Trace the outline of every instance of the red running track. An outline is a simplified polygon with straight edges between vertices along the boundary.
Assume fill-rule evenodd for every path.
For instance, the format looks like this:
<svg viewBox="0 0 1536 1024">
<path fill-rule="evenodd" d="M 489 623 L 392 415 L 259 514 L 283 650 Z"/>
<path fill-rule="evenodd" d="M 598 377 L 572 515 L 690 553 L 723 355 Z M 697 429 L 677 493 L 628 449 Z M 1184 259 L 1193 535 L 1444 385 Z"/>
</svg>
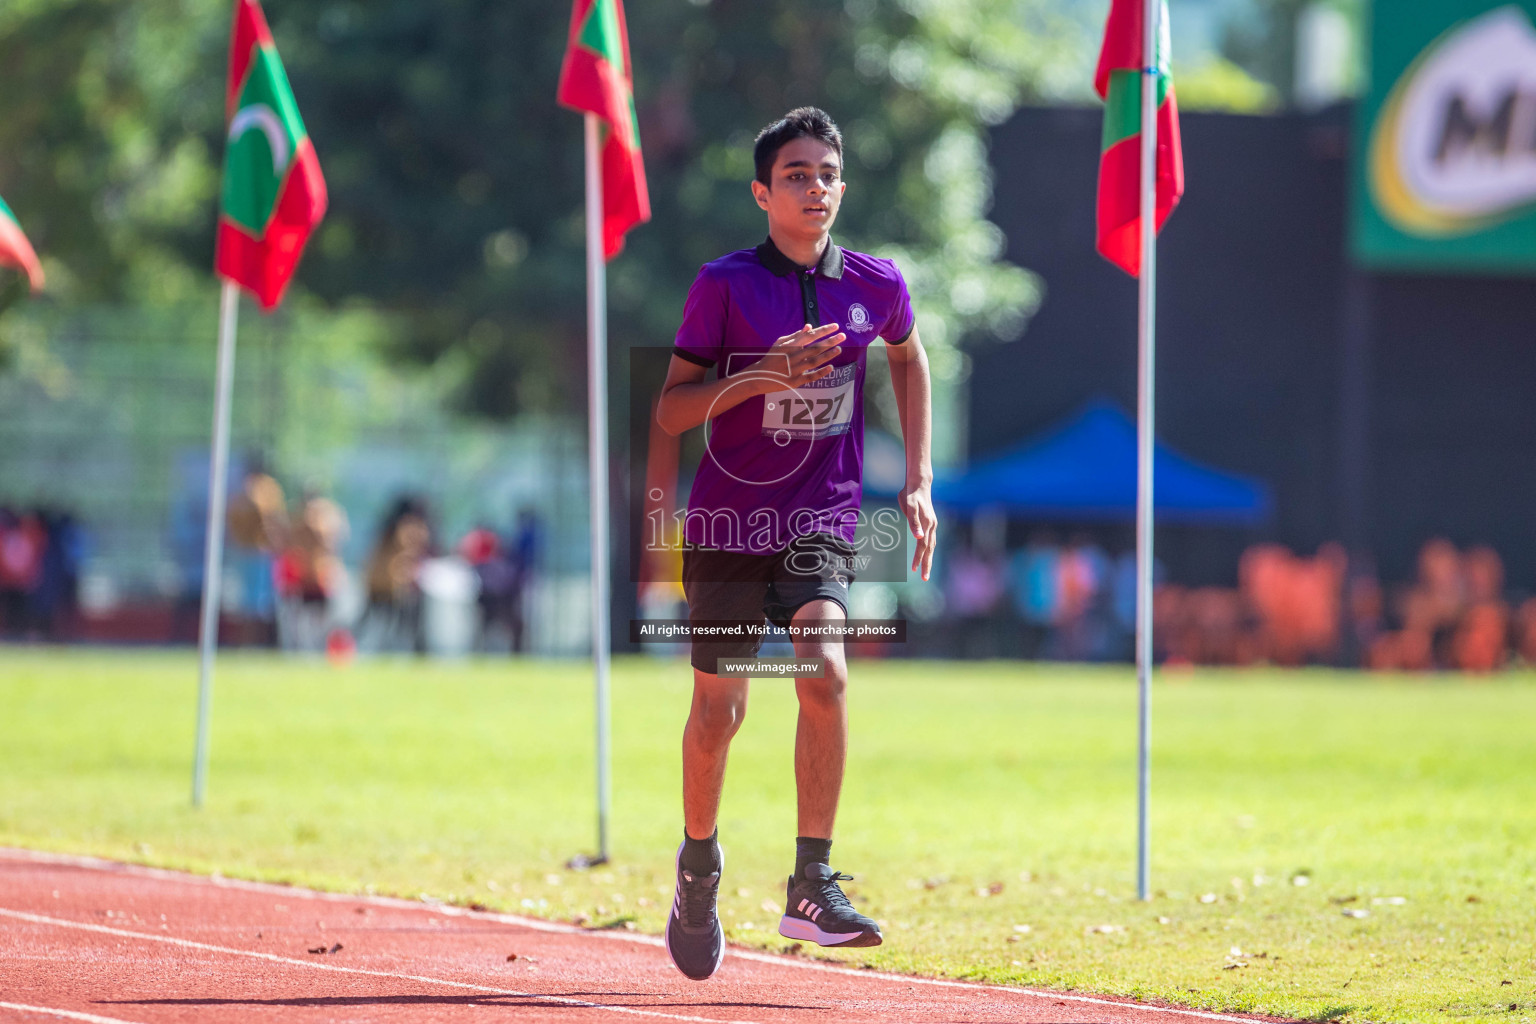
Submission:
<svg viewBox="0 0 1536 1024">
<path fill-rule="evenodd" d="M 498 1021 L 603 1024 L 824 1021 L 830 1024 L 1018 1022 L 1033 1024 L 1195 1024 L 1208 1021 L 1254 1022 L 1263 1018 L 1205 1013 L 1082 996 L 887 974 L 732 948 L 716 978 L 696 984 L 677 974 L 656 937 L 588 930 L 532 919 L 387 899 L 337 895 L 14 850 L 0 850 L 0 1022 L 87 1021 L 110 1024 L 338 1022 L 449 1024 Z"/>
</svg>

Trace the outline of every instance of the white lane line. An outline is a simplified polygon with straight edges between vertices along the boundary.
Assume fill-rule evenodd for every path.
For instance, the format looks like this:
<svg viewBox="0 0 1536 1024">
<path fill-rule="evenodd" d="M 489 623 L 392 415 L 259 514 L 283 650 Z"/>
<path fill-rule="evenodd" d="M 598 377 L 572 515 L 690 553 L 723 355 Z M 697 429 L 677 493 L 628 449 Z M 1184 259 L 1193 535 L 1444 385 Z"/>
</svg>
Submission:
<svg viewBox="0 0 1536 1024">
<path fill-rule="evenodd" d="M 329 902 L 347 902 L 489 920 L 555 934 L 586 935 L 601 939 L 656 946 L 665 945 L 659 937 L 619 931 L 594 930 L 538 918 L 388 897 L 334 893 L 219 876 L 204 876 L 77 855 L 44 853 L 16 848 L 0 848 L 0 856 L 43 863 L 56 863 L 108 872 L 133 874 L 181 884 L 210 885 L 295 898 L 306 898 Z M 1132 1008 L 1149 1012 L 1239 1024 L 1251 1024 L 1266 1019 L 1260 1016 L 1239 1016 L 1001 984 L 984 984 L 843 967 L 829 963 L 731 947 L 727 956 L 771 965 L 901 983 L 1042 998 L 1095 1005 Z"/>
<path fill-rule="evenodd" d="M 117 1018 L 113 1018 L 91 1014 L 54 1008 L 7 1002 L 0 1002 L 0 1009 L 9 1009 L 59 1017 L 67 1019 L 88 1022 L 92 1024 L 136 1024 Z"/>
<path fill-rule="evenodd" d="M 1262 1024 L 1264 1018 L 1226 1015 L 1205 1011 L 1160 1006 L 1142 1003 L 1006 985 L 990 985 L 910 976 L 870 970 L 855 970 L 812 961 L 794 960 L 772 954 L 733 949 L 729 954 L 735 958 L 777 964 L 809 970 L 911 984 L 1027 995 L 1045 999 L 1109 1006 L 1133 1011 L 1161 1013 L 1239 1024 Z"/>
<path fill-rule="evenodd" d="M 68 928 L 228 955 L 234 955 L 320 970 L 409 981 L 458 989 L 632 1015 L 706 1024 L 727 1024 L 723 1019 L 668 1013 L 641 1008 L 598 1003 L 567 997 L 517 991 L 444 979 L 351 967 L 285 957 L 274 954 L 220 946 L 190 940 L 44 916 L 0 907 L 0 916 L 44 925 Z M 754 1022 L 732 1020 L 728 1024 L 754 1024 Z"/>
</svg>

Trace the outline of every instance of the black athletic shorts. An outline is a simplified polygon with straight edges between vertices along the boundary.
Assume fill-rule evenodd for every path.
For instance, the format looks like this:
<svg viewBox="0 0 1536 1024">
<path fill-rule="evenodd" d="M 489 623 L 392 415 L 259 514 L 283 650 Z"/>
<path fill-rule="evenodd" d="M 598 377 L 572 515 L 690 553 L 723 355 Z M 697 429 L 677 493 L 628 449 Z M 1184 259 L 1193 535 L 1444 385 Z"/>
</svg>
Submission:
<svg viewBox="0 0 1536 1024">
<path fill-rule="evenodd" d="M 836 602 L 847 614 L 849 589 L 853 581 L 854 547 L 839 537 L 818 533 L 796 538 L 785 550 L 769 555 L 746 554 L 699 547 L 686 547 L 683 554 L 682 579 L 692 624 L 729 622 L 758 626 L 765 620 L 786 628 L 797 610 L 811 601 L 824 598 Z M 762 645 L 762 634 L 749 637 L 692 641 L 691 665 L 700 671 L 715 674 L 719 658 L 741 659 L 754 657 Z"/>
</svg>

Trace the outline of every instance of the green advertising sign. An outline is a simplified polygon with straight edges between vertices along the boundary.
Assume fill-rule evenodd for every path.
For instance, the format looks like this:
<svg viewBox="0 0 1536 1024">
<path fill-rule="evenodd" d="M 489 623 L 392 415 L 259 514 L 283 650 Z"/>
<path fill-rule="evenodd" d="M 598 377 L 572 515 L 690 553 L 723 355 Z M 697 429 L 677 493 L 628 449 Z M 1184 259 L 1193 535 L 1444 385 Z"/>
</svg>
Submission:
<svg viewBox="0 0 1536 1024">
<path fill-rule="evenodd" d="M 1377 0 L 1371 32 L 1371 89 L 1359 107 L 1354 148 L 1352 242 L 1355 258 L 1368 267 L 1387 270 L 1479 272 L 1497 274 L 1536 273 L 1536 0 Z"/>
</svg>

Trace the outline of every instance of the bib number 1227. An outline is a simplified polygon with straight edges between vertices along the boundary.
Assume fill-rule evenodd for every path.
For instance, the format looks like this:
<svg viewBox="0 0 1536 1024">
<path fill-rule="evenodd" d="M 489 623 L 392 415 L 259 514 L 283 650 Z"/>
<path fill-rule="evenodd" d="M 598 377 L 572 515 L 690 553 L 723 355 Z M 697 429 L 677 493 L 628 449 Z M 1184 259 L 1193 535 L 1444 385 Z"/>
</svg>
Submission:
<svg viewBox="0 0 1536 1024">
<path fill-rule="evenodd" d="M 812 425 L 823 426 L 832 423 L 837 417 L 846 396 L 840 393 L 828 398 L 803 399 L 791 394 L 779 402 L 781 426 L 802 425 Z"/>
<path fill-rule="evenodd" d="M 770 393 L 766 396 L 761 428 L 763 434 L 773 436 L 780 444 L 792 439 L 802 440 L 844 434 L 850 429 L 853 410 L 856 399 L 854 373 L 857 368 L 849 364 L 822 381 L 798 389 Z"/>
</svg>

